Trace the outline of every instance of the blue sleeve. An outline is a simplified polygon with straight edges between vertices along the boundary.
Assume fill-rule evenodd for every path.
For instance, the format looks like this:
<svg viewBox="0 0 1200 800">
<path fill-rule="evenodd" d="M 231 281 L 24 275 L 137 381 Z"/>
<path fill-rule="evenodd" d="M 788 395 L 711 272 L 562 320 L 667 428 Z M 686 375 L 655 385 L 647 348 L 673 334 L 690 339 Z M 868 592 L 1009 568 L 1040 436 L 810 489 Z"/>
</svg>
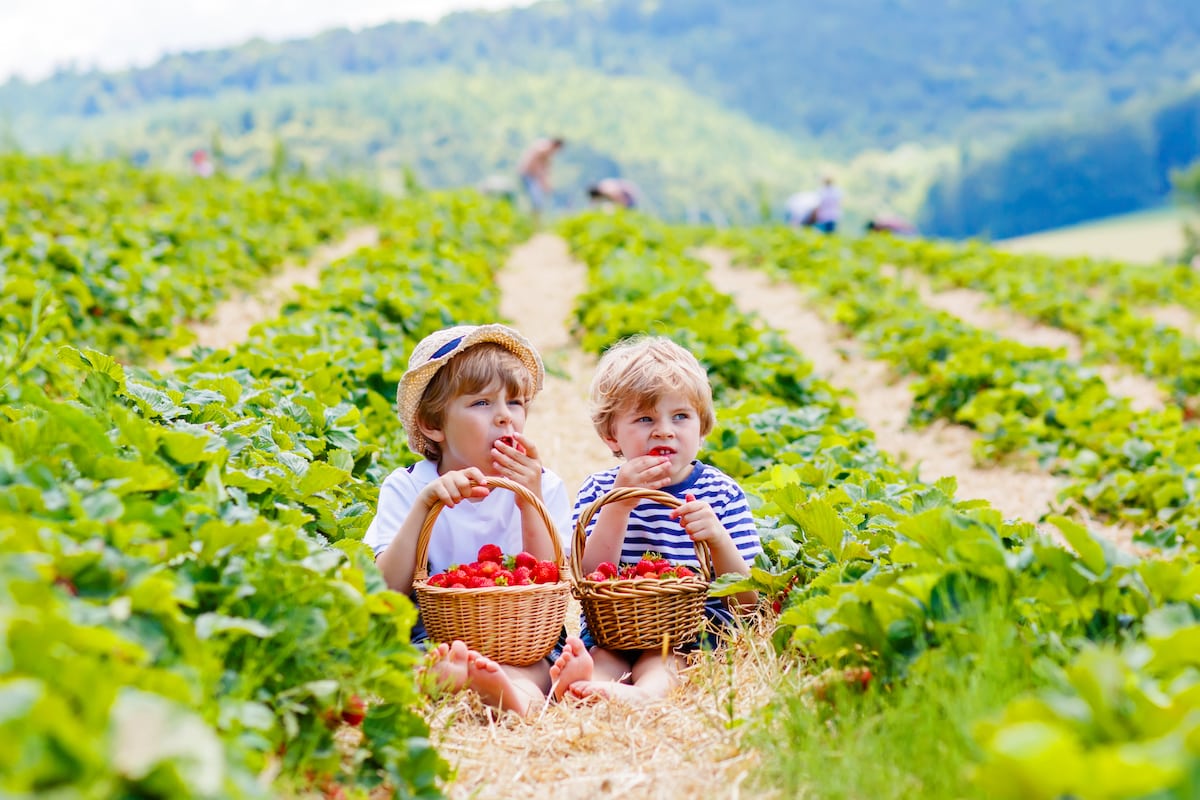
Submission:
<svg viewBox="0 0 1200 800">
<path fill-rule="evenodd" d="M 726 497 L 720 508 L 716 509 L 718 517 L 729 534 L 742 558 L 747 564 L 751 564 L 758 553 L 763 551 L 755 520 L 750 510 L 745 493 L 737 483 L 730 478 L 727 479 Z"/>
</svg>

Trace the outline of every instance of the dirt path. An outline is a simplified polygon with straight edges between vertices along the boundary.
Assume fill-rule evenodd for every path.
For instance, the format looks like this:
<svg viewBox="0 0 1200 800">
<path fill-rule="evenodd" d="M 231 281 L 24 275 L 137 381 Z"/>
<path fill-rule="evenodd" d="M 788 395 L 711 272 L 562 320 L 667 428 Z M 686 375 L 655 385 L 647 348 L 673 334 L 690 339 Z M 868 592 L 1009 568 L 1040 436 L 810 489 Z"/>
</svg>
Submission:
<svg viewBox="0 0 1200 800">
<path fill-rule="evenodd" d="M 587 288 L 585 266 L 571 260 L 566 243 L 555 235 L 539 234 L 513 251 L 509 261 L 497 278 L 501 293 L 500 312 L 537 347 L 547 368 L 545 387 L 531 408 L 526 432 L 539 449 L 543 464 L 563 478 L 571 498 L 588 474 L 620 463 L 595 435 L 588 411 L 588 390 L 596 360 L 578 349 L 570 339 L 571 316 L 575 298 Z"/>
<path fill-rule="evenodd" d="M 684 798 L 737 798 L 755 756 L 739 747 L 740 728 L 728 726 L 722 714 L 733 708 L 739 716 L 764 703 L 780 664 L 770 653 L 766 635 L 739 647 L 730 666 L 710 660 L 693 667 L 679 697 L 638 709 L 614 702 L 585 707 L 569 703 L 549 706 L 537 718 L 525 721 L 508 714 L 493 722 L 468 695 L 438 705 L 431 720 L 436 747 L 456 768 L 458 777 L 447 789 L 452 798 L 524 798 L 539 796 L 612 798 L 633 796 L 661 800 Z M 544 463 L 563 478 L 572 494 L 588 473 L 618 463 L 594 433 L 587 411 L 587 393 L 595 360 L 571 344 L 568 334 L 574 300 L 586 285 L 585 267 L 571 260 L 563 240 L 542 233 L 515 250 L 498 280 L 502 291 L 501 313 L 539 348 L 549 372 L 544 390 L 534 403 L 526 430 L 540 451 Z M 579 614 L 575 603 L 567 616 Z"/>
<path fill-rule="evenodd" d="M 302 265 L 286 264 L 283 269 L 258 285 L 253 293 L 230 299 L 218 305 L 208 319 L 189 325 L 197 338 L 194 345 L 189 345 L 186 351 L 190 352 L 193 346 L 207 347 L 216 349 L 227 348 L 237 344 L 245 339 L 254 325 L 262 321 L 275 318 L 297 286 L 314 287 L 319 286 L 319 274 L 324 267 L 362 248 L 372 246 L 378 242 L 378 230 L 370 226 L 353 229 L 341 240 L 317 248 L 308 262 Z"/>
<path fill-rule="evenodd" d="M 850 390 L 857 400 L 855 410 L 875 434 L 879 447 L 908 467 L 917 466 L 920 479 L 930 483 L 945 475 L 957 478 L 959 498 L 984 498 L 1009 518 L 1018 518 L 1035 523 L 1057 507 L 1057 494 L 1066 484 L 1064 479 L 1045 473 L 998 466 L 979 467 L 971 452 L 976 435 L 966 427 L 938 421 L 923 430 L 908 427 L 908 415 L 912 402 L 911 381 L 897 379 L 888 363 L 866 357 L 855 340 L 811 310 L 809 301 L 798 287 L 788 283 L 773 283 L 767 274 L 759 270 L 735 268 L 727 251 L 707 247 L 696 252 L 710 264 L 709 278 L 718 289 L 733 296 L 742 310 L 757 312 L 813 363 L 815 371 L 835 386 Z M 1090 525 L 1115 542 L 1128 546 L 1133 532 L 1102 526 L 1093 521 Z"/>
<path fill-rule="evenodd" d="M 912 270 L 903 270 L 900 275 L 917 287 L 923 303 L 929 307 L 943 311 L 970 325 L 1026 345 L 1065 349 L 1070 359 L 1077 361 L 1081 359 L 1083 348 L 1078 336 L 1068 331 L 1043 324 L 1022 315 L 989 304 L 989 298 L 985 293 L 965 288 L 937 291 L 932 288 L 927 277 Z M 1166 399 L 1162 388 L 1152 380 L 1119 365 L 1105 364 L 1096 369 L 1112 395 L 1128 399 L 1134 409 L 1141 411 L 1162 410 Z"/>
</svg>

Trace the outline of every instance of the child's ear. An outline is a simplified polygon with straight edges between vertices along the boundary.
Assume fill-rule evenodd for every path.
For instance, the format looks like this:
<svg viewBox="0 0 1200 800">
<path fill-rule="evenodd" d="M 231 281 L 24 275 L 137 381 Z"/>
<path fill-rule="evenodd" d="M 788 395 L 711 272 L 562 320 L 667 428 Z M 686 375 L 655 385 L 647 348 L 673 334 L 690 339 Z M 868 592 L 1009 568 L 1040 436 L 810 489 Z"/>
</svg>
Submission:
<svg viewBox="0 0 1200 800">
<path fill-rule="evenodd" d="M 445 441 L 445 434 L 441 429 L 428 426 L 424 422 L 418 421 L 418 426 L 422 434 L 431 441 L 440 443 Z"/>
<path fill-rule="evenodd" d="M 603 441 L 613 454 L 614 456 L 621 457 L 621 448 L 617 441 L 613 438 L 603 437 Z"/>
</svg>

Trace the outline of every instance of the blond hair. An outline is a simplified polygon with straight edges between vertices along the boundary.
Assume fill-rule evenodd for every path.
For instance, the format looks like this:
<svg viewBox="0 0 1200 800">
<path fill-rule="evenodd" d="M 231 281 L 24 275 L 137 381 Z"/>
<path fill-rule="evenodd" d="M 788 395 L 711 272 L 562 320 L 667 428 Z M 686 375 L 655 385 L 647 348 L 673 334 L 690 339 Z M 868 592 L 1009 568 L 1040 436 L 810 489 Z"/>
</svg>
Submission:
<svg viewBox="0 0 1200 800">
<path fill-rule="evenodd" d="M 600 361 L 590 389 L 591 418 L 598 434 L 604 439 L 614 439 L 614 419 L 623 411 L 630 409 L 648 409 L 656 405 L 661 397 L 676 391 L 686 397 L 699 417 L 701 437 L 706 436 L 716 424 L 711 388 L 706 371 L 691 352 L 665 337 L 638 335 L 617 343 L 605 352 Z"/>
<path fill-rule="evenodd" d="M 535 377 L 524 362 L 508 348 L 493 342 L 483 342 L 471 346 L 445 363 L 430 380 L 423 392 L 415 412 L 417 424 L 431 429 L 443 430 L 446 410 L 452 400 L 463 395 L 483 391 L 497 382 L 501 384 L 510 397 L 519 397 L 528 403 L 537 391 Z M 423 456 L 433 460 L 440 460 L 441 452 L 438 443 L 425 439 L 423 443 Z"/>
</svg>

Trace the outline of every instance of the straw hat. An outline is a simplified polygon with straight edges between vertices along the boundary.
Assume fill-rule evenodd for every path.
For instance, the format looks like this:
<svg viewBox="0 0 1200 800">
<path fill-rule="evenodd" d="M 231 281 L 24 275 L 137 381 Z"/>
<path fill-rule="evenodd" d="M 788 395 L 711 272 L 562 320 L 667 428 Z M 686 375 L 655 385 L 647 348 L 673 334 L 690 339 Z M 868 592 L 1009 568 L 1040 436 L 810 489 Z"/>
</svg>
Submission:
<svg viewBox="0 0 1200 800">
<path fill-rule="evenodd" d="M 400 379 L 397 392 L 397 406 L 401 422 L 407 432 L 410 450 L 425 457 L 426 450 L 431 443 L 420 430 L 417 420 L 417 410 L 424 391 L 438 370 L 455 356 L 480 343 L 494 342 L 511 351 L 528 368 L 534 379 L 535 393 L 543 388 L 544 368 L 540 355 L 524 337 L 512 328 L 497 323 L 478 326 L 465 325 L 439 330 L 420 341 L 410 356 L 407 370 Z"/>
</svg>

